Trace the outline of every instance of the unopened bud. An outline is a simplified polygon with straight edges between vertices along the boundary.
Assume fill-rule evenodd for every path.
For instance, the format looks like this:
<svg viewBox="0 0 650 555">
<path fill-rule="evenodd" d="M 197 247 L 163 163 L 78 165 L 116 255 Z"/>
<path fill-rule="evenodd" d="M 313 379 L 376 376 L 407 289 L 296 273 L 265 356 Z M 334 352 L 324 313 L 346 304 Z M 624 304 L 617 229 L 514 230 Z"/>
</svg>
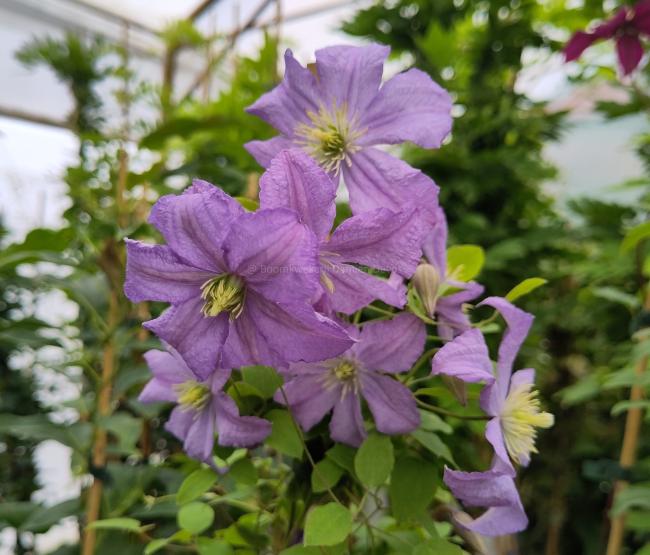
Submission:
<svg viewBox="0 0 650 555">
<path fill-rule="evenodd" d="M 435 310 L 441 283 L 440 274 L 436 268 L 432 265 L 427 263 L 421 263 L 417 268 L 413 277 L 413 283 L 423 305 L 429 317 L 433 317 Z"/>
</svg>

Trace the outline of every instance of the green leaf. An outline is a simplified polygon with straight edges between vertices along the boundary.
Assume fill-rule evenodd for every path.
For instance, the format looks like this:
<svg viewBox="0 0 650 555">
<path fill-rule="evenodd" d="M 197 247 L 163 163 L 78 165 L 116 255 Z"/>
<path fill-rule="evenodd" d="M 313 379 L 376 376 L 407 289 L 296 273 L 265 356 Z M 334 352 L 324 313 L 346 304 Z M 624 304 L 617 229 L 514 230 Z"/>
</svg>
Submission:
<svg viewBox="0 0 650 555">
<path fill-rule="evenodd" d="M 485 262 L 485 255 L 484 251 L 480 246 L 474 245 L 456 245 L 449 248 L 447 252 L 447 257 L 448 273 L 458 280 L 467 282 L 471 280 L 479 274 Z"/>
<path fill-rule="evenodd" d="M 36 414 L 24 416 L 4 413 L 0 415 L 0 433 L 6 433 L 22 439 L 40 441 L 51 439 L 58 441 L 63 444 L 81 451 L 90 440 L 92 427 L 88 422 L 80 422 L 67 426 L 51 422 L 45 414 Z"/>
<path fill-rule="evenodd" d="M 177 520 L 179 527 L 193 534 L 199 534 L 211 526 L 214 519 L 214 511 L 211 506 L 204 503 L 194 501 L 186 505 L 182 506 L 177 515 Z"/>
<path fill-rule="evenodd" d="M 611 411 L 612 416 L 616 416 L 624 412 L 634 409 L 650 410 L 650 400 L 627 400 L 616 403 L 612 408 Z"/>
<path fill-rule="evenodd" d="M 74 232 L 72 228 L 66 228 L 58 230 L 39 228 L 31 231 L 22 243 L 14 244 L 9 245 L 0 252 L 0 268 L 9 268 L 21 263 L 31 263 L 46 260 L 64 263 L 57 255 L 69 247 L 74 237 Z"/>
<path fill-rule="evenodd" d="M 647 221 L 636 226 L 628 230 L 621 244 L 621 249 L 624 251 L 628 251 L 634 249 L 640 241 L 650 238 L 650 221 Z"/>
<path fill-rule="evenodd" d="M 325 505 L 315 507 L 307 514 L 305 526 L 304 546 L 333 546 L 343 542 L 352 531 L 352 515 L 348 509 L 337 503 L 332 502 Z"/>
<path fill-rule="evenodd" d="M 637 532 L 641 532 L 646 533 L 650 532 L 650 511 L 630 511 L 626 512 L 626 528 Z"/>
<path fill-rule="evenodd" d="M 228 395 L 232 397 L 241 408 L 242 404 L 246 402 L 246 397 L 256 397 L 263 399 L 265 395 L 255 387 L 249 383 L 242 381 L 238 382 L 233 382 L 227 390 Z"/>
<path fill-rule="evenodd" d="M 75 498 L 49 507 L 42 507 L 30 513 L 20 527 L 21 530 L 29 531 L 39 533 L 45 532 L 51 527 L 58 523 L 61 519 L 78 514 L 81 509 L 81 505 L 80 500 Z"/>
<path fill-rule="evenodd" d="M 542 278 L 536 277 L 532 277 L 524 280 L 517 285 L 509 291 L 505 297 L 507 301 L 513 302 L 519 298 L 523 296 L 528 294 L 534 290 L 547 283 L 547 280 Z"/>
<path fill-rule="evenodd" d="M 415 430 L 411 435 L 420 443 L 431 452 L 437 456 L 442 458 L 456 466 L 456 464 L 449 449 L 435 433 L 430 432 L 423 430 Z"/>
<path fill-rule="evenodd" d="M 341 444 L 336 444 L 326 452 L 326 457 L 330 459 L 339 466 L 345 470 L 351 475 L 354 475 L 354 461 L 356 450 L 349 446 Z"/>
<path fill-rule="evenodd" d="M 254 485 L 257 483 L 258 475 L 257 471 L 251 460 L 247 458 L 243 458 L 232 464 L 229 471 L 229 475 L 238 483 L 244 485 Z"/>
<path fill-rule="evenodd" d="M 264 398 L 271 398 L 279 387 L 283 384 L 283 379 L 273 368 L 265 366 L 249 366 L 241 369 L 241 371 L 244 382 L 248 383 L 258 390 Z"/>
<path fill-rule="evenodd" d="M 644 485 L 631 485 L 620 491 L 615 498 L 612 510 L 612 515 L 617 516 L 624 513 L 633 508 L 642 509 L 650 509 L 650 484 Z"/>
<path fill-rule="evenodd" d="M 437 470 L 435 466 L 425 461 L 411 457 L 398 458 L 391 476 L 389 494 L 393 516 L 400 521 L 418 519 L 434 497 L 437 484 Z"/>
<path fill-rule="evenodd" d="M 452 427 L 443 420 L 436 414 L 423 410 L 419 410 L 421 420 L 420 429 L 429 431 L 440 432 L 446 434 L 451 434 L 453 430 Z"/>
<path fill-rule="evenodd" d="M 339 545 L 324 547 L 323 546 L 317 547 L 309 547 L 297 545 L 281 551 L 279 555 L 344 555 L 349 553 L 346 544 L 339 544 Z"/>
<path fill-rule="evenodd" d="M 147 544 L 144 550 L 144 555 L 151 555 L 165 547 L 171 540 L 171 538 L 163 538 L 161 539 L 155 539 Z"/>
<path fill-rule="evenodd" d="M 595 287 L 590 290 L 595 297 L 604 299 L 624 306 L 631 310 L 633 310 L 639 307 L 641 303 L 637 297 L 613 287 Z"/>
<path fill-rule="evenodd" d="M 559 391 L 558 394 L 564 406 L 570 406 L 578 404 L 597 396 L 601 390 L 601 377 L 595 373 L 582 377 L 579 381 Z"/>
<path fill-rule="evenodd" d="M 201 468 L 188 475 L 181 484 L 176 495 L 176 501 L 179 506 L 190 502 L 198 498 L 211 488 L 216 483 L 218 478 L 215 472 L 208 468 Z"/>
<path fill-rule="evenodd" d="M 238 196 L 234 198 L 244 209 L 250 212 L 256 211 L 259 207 L 259 201 L 245 197 Z"/>
<path fill-rule="evenodd" d="M 197 540 L 197 548 L 199 555 L 233 555 L 234 553 L 233 548 L 223 540 L 199 537 Z"/>
<path fill-rule="evenodd" d="M 9 501 L 0 502 L 0 525 L 4 525 L 6 522 L 10 527 L 19 528 L 29 518 L 31 514 L 39 510 L 40 506 L 34 503 L 29 502 Z"/>
<path fill-rule="evenodd" d="M 642 273 L 644 277 L 649 278 L 650 278 L 650 254 L 646 256 L 642 265 Z"/>
<path fill-rule="evenodd" d="M 441 538 L 434 538 L 436 539 L 431 539 L 419 545 L 413 550 L 412 555 L 462 555 L 466 552 L 458 546 L 448 541 Z"/>
<path fill-rule="evenodd" d="M 120 530 L 139 533 L 142 529 L 141 521 L 131 518 L 124 517 L 120 518 L 113 518 L 101 520 L 98 520 L 88 525 L 87 528 L 103 530 Z"/>
<path fill-rule="evenodd" d="M 265 416 L 272 424 L 272 432 L 265 442 L 270 446 L 284 454 L 296 458 L 301 458 L 303 450 L 302 443 L 289 412 L 285 410 L 273 409 Z"/>
<path fill-rule="evenodd" d="M 328 458 L 325 458 L 317 463 L 311 474 L 311 482 L 312 490 L 317 493 L 326 491 L 336 485 L 343 474 L 343 469 Z"/>
<path fill-rule="evenodd" d="M 224 123 L 224 119 L 220 116 L 211 116 L 200 118 L 180 117 L 175 119 L 171 119 L 164 122 L 151 132 L 140 140 L 140 147 L 145 149 L 158 150 L 162 149 L 167 141 L 176 136 L 182 136 L 186 137 L 205 129 L 212 129 Z"/>
<path fill-rule="evenodd" d="M 111 451 L 123 454 L 135 454 L 137 450 L 136 446 L 141 434 L 141 420 L 125 412 L 117 412 L 109 417 L 101 419 L 100 424 L 113 435 L 118 439 L 117 444 L 111 446 Z"/>
<path fill-rule="evenodd" d="M 355 472 L 362 484 L 368 487 L 377 487 L 385 483 L 390 475 L 394 465 L 394 452 L 392 442 L 388 436 L 373 433 L 364 441 L 357 452 L 354 461 Z"/>
</svg>

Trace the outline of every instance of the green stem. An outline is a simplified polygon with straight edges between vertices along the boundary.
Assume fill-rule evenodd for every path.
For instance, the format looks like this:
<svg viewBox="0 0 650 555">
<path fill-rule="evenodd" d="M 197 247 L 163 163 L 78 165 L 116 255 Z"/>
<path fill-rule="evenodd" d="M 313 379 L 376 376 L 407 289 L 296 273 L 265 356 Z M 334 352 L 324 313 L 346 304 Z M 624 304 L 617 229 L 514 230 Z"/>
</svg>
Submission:
<svg viewBox="0 0 650 555">
<path fill-rule="evenodd" d="M 459 419 L 464 420 L 489 420 L 492 418 L 487 415 L 464 415 L 452 412 L 442 408 L 431 405 L 420 400 L 416 399 L 417 404 L 422 407 L 432 412 L 437 413 L 442 415 Z"/>
<path fill-rule="evenodd" d="M 317 467 L 315 462 L 306 444 L 303 433 L 294 416 L 283 386 L 281 386 L 280 391 L 291 418 L 292 422 L 301 442 L 302 446 L 313 469 L 317 474 L 322 483 L 326 485 L 326 480 Z M 327 486 L 327 491 L 335 502 L 343 506 L 343 503 L 338 498 L 331 488 Z"/>
<path fill-rule="evenodd" d="M 370 310 L 375 312 L 393 318 L 396 314 L 396 313 L 371 305 L 369 305 L 364 308 L 364 310 Z"/>
<path fill-rule="evenodd" d="M 416 362 L 411 372 L 415 372 L 416 371 L 434 354 L 438 351 L 438 350 L 437 346 L 436 348 L 432 348 L 426 351 Z M 429 377 L 428 375 L 426 379 L 430 378 Z"/>
</svg>

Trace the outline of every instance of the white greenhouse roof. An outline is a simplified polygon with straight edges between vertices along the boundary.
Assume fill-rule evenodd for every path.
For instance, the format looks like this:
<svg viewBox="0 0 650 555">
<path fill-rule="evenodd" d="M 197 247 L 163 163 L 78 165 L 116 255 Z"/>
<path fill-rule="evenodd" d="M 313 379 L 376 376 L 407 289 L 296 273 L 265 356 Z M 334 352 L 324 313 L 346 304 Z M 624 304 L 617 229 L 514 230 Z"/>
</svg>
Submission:
<svg viewBox="0 0 650 555">
<path fill-rule="evenodd" d="M 343 20 L 368 1 L 357 0 L 92 0 L 0 0 L 0 115 L 62 123 L 72 107 L 72 101 L 66 88 L 47 68 L 25 69 L 15 58 L 15 52 L 33 37 L 61 36 L 68 30 L 84 36 L 98 35 L 122 45 L 127 35 L 131 62 L 139 77 L 155 85 L 161 83 L 165 45 L 159 35 L 170 23 L 190 18 L 204 35 L 223 37 L 214 43 L 214 53 L 224 49 L 253 54 L 262 41 L 262 29 L 274 26 L 280 13 L 283 42 L 298 46 L 296 55 L 308 59 L 314 49 L 333 42 L 351 41 L 350 37 L 344 37 L 337 30 Z M 184 50 L 178 55 L 174 82 L 177 95 L 185 95 L 205 67 L 205 52 Z M 110 105 L 110 93 L 115 87 L 107 84 L 101 92 Z M 237 37 L 232 46 L 228 41 L 233 36 Z M 213 75 L 213 82 L 219 78 Z"/>
</svg>

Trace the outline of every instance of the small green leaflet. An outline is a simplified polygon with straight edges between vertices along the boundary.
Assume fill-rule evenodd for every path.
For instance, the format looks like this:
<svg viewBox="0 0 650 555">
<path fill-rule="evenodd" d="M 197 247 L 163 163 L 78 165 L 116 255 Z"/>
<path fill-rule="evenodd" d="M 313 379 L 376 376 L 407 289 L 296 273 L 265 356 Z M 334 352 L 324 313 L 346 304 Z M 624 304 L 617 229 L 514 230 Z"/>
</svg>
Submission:
<svg viewBox="0 0 650 555">
<path fill-rule="evenodd" d="M 484 251 L 480 246 L 474 245 L 457 245 L 449 248 L 447 252 L 447 257 L 448 273 L 458 280 L 466 282 L 471 280 L 479 274 L 485 261 L 485 255 Z"/>
<path fill-rule="evenodd" d="M 382 485 L 389 477 L 394 465 L 394 452 L 392 442 L 388 436 L 377 434 L 371 434 L 363 443 L 357 452 L 354 462 L 355 471 L 362 484 L 368 487 L 377 487 Z"/>
<path fill-rule="evenodd" d="M 266 418 L 272 422 L 272 431 L 267 440 L 267 444 L 284 454 L 296 458 L 301 458 L 303 449 L 301 441 L 290 414 L 285 410 L 275 409 L 266 414 Z"/>
<path fill-rule="evenodd" d="M 513 302 L 517 299 L 523 296 L 528 294 L 534 290 L 547 283 L 547 280 L 542 278 L 536 277 L 532 277 L 524 280 L 517 285 L 509 291 L 505 297 L 507 301 Z"/>
<path fill-rule="evenodd" d="M 101 520 L 98 520 L 88 525 L 87 528 L 102 530 L 120 530 L 138 533 L 142 531 L 143 528 L 140 522 L 136 519 L 123 517 L 124 518 L 113 518 Z"/>
<path fill-rule="evenodd" d="M 215 472 L 207 468 L 201 468 L 191 473 L 182 483 L 176 495 L 176 501 L 178 505 L 182 505 L 192 501 L 198 498 L 211 488 L 217 482 L 217 476 Z"/>
<path fill-rule="evenodd" d="M 334 486 L 339 481 L 343 474 L 343 469 L 327 457 L 316 464 L 311 476 L 311 482 L 312 490 L 316 493 L 326 491 Z"/>
<path fill-rule="evenodd" d="M 181 507 L 177 516 L 177 520 L 179 527 L 193 534 L 199 534 L 211 526 L 214 519 L 214 510 L 207 504 L 195 501 Z"/>
<path fill-rule="evenodd" d="M 337 503 L 332 502 L 321 506 L 316 507 L 309 512 L 306 519 L 304 541 L 304 546 L 333 546 L 343 542 L 352 531 L 352 515 L 348 509 Z"/>
</svg>

